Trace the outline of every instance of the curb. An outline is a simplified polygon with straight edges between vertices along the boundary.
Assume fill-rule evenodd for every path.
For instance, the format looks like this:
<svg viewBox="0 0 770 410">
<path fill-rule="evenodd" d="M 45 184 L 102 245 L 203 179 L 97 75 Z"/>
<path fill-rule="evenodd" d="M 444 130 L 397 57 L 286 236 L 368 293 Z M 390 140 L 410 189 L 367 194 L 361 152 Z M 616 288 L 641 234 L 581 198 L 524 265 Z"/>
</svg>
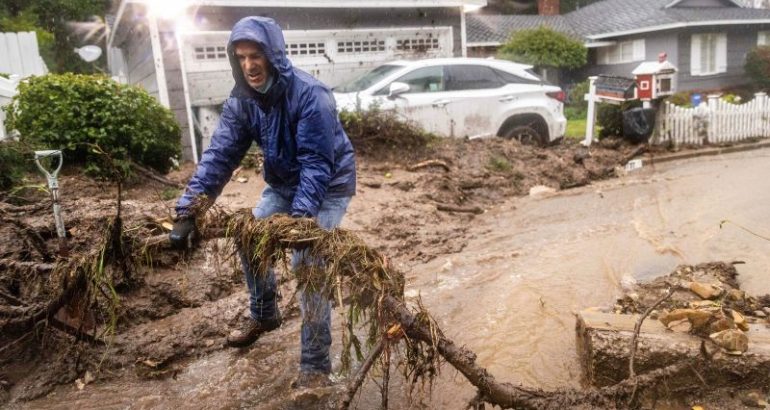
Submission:
<svg viewBox="0 0 770 410">
<path fill-rule="evenodd" d="M 641 157 L 642 166 L 649 166 L 660 163 L 706 156 L 713 156 L 738 152 L 747 151 L 765 148 L 770 148 L 770 141 L 762 141 L 762 142 L 747 144 L 742 144 L 724 147 L 715 148 L 699 149 L 683 152 L 651 156 L 648 152 Z"/>
</svg>

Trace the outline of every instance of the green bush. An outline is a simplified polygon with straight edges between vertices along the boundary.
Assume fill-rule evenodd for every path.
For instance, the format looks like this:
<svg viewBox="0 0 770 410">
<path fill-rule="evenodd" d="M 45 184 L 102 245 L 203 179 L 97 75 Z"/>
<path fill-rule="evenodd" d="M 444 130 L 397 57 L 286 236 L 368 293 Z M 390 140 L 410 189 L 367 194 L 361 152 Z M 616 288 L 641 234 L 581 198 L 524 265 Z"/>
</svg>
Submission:
<svg viewBox="0 0 770 410">
<path fill-rule="evenodd" d="M 760 46 L 751 50 L 747 55 L 744 68 L 746 73 L 754 82 L 759 87 L 766 90 L 770 89 L 770 46 Z"/>
<path fill-rule="evenodd" d="M 722 99 L 723 100 L 729 103 L 736 104 L 736 105 L 745 103 L 749 101 L 750 100 L 745 99 L 741 96 L 737 94 L 731 93 L 727 93 L 721 97 Z"/>
<path fill-rule="evenodd" d="M 682 107 L 692 107 L 691 96 L 689 92 L 678 92 L 665 99 L 670 103 Z"/>
<path fill-rule="evenodd" d="M 31 171 L 34 167 L 33 163 L 34 154 L 30 148 L 19 142 L 11 140 L 0 141 L 0 191 L 4 191 L 18 185 L 25 173 Z"/>
<path fill-rule="evenodd" d="M 587 61 L 587 50 L 583 43 L 544 26 L 534 29 L 521 30 L 514 33 L 508 42 L 501 47 L 498 53 L 499 58 L 506 59 L 539 67 L 546 67 L 572 69 L 584 66 Z"/>
<path fill-rule="evenodd" d="M 127 173 L 130 160 L 166 174 L 172 165 L 171 158 L 180 155 L 180 128 L 170 110 L 163 107 L 152 97 L 140 88 L 119 83 L 102 76 L 68 74 L 32 77 L 19 85 L 19 93 L 8 107 L 7 129 L 15 129 L 20 132 L 22 141 L 36 148 L 63 150 L 68 164 L 78 164 L 86 166 L 86 170 L 95 175 L 115 177 L 113 166 Z"/>
<path fill-rule="evenodd" d="M 588 103 L 584 97 L 589 91 L 590 84 L 588 80 L 586 80 L 575 84 L 569 89 L 568 96 L 564 109 L 565 115 L 568 119 L 584 119 L 586 116 Z"/>
<path fill-rule="evenodd" d="M 641 102 L 635 100 L 633 101 L 624 102 L 619 105 L 609 104 L 599 104 L 597 112 L 597 123 L 601 128 L 599 135 L 600 138 L 611 137 L 618 137 L 623 136 L 623 112 L 632 108 L 641 107 Z"/>
</svg>

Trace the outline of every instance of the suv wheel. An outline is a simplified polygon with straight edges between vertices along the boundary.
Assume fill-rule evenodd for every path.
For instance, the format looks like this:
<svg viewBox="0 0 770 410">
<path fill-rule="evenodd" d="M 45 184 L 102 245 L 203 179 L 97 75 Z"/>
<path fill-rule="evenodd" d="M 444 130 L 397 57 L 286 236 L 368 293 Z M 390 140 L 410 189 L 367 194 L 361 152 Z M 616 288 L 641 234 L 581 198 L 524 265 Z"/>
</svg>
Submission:
<svg viewBox="0 0 770 410">
<path fill-rule="evenodd" d="M 510 128 L 503 133 L 501 137 L 508 139 L 514 139 L 518 140 L 521 144 L 534 145 L 538 145 L 542 144 L 542 137 L 533 127 L 526 125 L 518 125 Z"/>
</svg>

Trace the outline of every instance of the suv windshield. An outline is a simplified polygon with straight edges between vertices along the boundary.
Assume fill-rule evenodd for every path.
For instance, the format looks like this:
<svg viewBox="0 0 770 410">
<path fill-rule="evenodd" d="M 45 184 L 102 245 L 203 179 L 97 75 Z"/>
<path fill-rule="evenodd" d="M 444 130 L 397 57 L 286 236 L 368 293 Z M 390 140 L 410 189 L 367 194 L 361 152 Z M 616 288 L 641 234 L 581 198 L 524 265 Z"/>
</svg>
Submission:
<svg viewBox="0 0 770 410">
<path fill-rule="evenodd" d="M 399 65 L 382 65 L 372 70 L 352 81 L 340 85 L 334 88 L 333 91 L 341 93 L 357 92 L 368 88 L 396 70 L 403 67 Z"/>
</svg>

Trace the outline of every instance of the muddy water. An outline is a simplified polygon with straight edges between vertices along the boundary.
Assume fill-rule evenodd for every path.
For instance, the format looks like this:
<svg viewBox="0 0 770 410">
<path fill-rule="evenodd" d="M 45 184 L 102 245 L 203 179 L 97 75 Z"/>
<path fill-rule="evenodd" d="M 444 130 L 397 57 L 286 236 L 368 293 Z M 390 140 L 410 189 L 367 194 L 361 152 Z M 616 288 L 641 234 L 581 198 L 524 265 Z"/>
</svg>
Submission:
<svg viewBox="0 0 770 410">
<path fill-rule="evenodd" d="M 475 219 L 466 248 L 460 253 L 440 257 L 428 263 L 409 267 L 407 295 L 420 296 L 449 337 L 477 352 L 479 364 L 487 367 L 499 379 L 548 389 L 567 386 L 578 387 L 580 372 L 575 350 L 573 313 L 590 306 L 611 304 L 625 285 L 667 273 L 678 264 L 722 260 L 746 260 L 739 268 L 743 288 L 754 294 L 770 293 L 770 243 L 729 224 L 720 229 L 719 222 L 726 219 L 770 236 L 770 220 L 767 216 L 770 192 L 770 149 L 663 165 L 638 171 L 626 177 L 542 198 L 518 198 L 504 203 Z M 82 392 L 68 386 L 28 407 L 40 408 L 283 408 L 282 402 L 265 399 L 284 396 L 297 364 L 297 321 L 261 339 L 254 348 L 243 351 L 223 350 L 193 361 L 175 377 L 156 382 L 123 377 L 119 382 L 86 386 Z M 462 377 L 446 366 L 430 397 L 411 404 L 413 408 L 462 409 L 475 392 Z M 368 382 L 357 405 L 361 409 L 378 408 L 375 384 Z M 407 408 L 402 388 L 391 393 L 392 408 Z"/>
<path fill-rule="evenodd" d="M 474 350 L 480 363 L 486 366 L 500 379 L 549 388 L 560 386 L 579 386 L 579 367 L 575 350 L 573 313 L 587 306 L 612 304 L 624 285 L 667 273 L 678 264 L 722 260 L 744 260 L 747 264 L 739 266 L 741 284 L 749 293 L 762 294 L 770 292 L 770 243 L 737 228 L 738 224 L 770 237 L 768 210 L 770 196 L 770 151 L 755 152 L 662 165 L 620 179 L 543 199 L 525 198 L 506 203 L 479 218 L 474 230 L 477 234 L 462 253 L 438 259 L 428 265 L 416 267 L 410 294 L 420 293 L 426 305 L 449 335 Z M 472 390 L 451 383 L 438 389 L 441 406 L 459 408 L 455 392 L 462 391 L 466 399 L 472 397 Z M 721 220 L 733 221 L 723 226 L 720 230 Z"/>
</svg>

